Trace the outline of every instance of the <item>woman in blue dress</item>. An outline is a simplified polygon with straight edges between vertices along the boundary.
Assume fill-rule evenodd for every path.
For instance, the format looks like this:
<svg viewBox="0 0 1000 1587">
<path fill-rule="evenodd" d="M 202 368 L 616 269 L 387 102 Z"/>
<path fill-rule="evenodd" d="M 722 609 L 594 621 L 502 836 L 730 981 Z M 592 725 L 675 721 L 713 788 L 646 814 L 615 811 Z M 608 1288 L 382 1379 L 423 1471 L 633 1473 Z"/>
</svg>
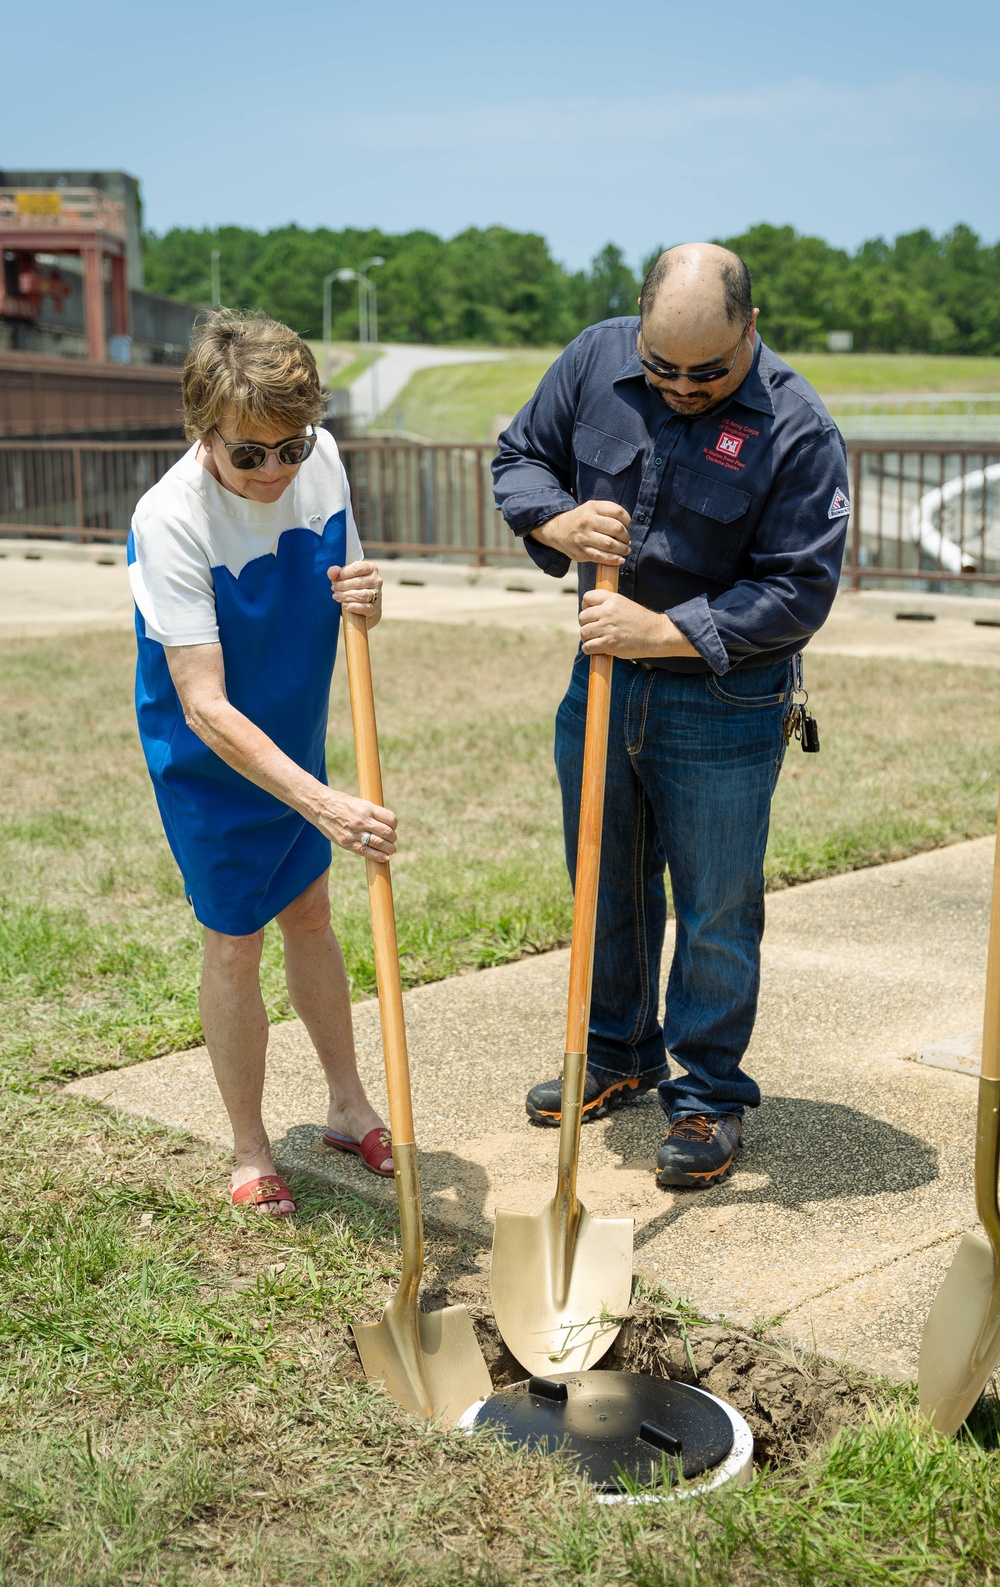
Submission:
<svg viewBox="0 0 1000 1587">
<path fill-rule="evenodd" d="M 332 844 L 384 862 L 395 852 L 396 819 L 392 812 L 327 786 L 325 756 L 328 702 L 342 607 L 378 623 L 383 585 L 376 567 L 363 558 L 336 443 L 318 424 L 326 408 L 313 356 L 296 334 L 267 317 L 212 314 L 197 335 L 182 373 L 185 431 L 193 446 L 139 502 L 134 516 L 128 551 L 138 639 L 136 699 L 140 734 L 165 831 L 205 938 L 200 1010 L 206 1044 L 233 1130 L 236 1164 L 230 1187 L 232 1199 L 282 1216 L 296 1210 L 289 1189 L 277 1174 L 261 1112 L 268 1027 L 258 976 L 264 926 L 274 919 L 282 932 L 289 997 L 311 1037 L 329 1085 L 327 1144 L 359 1155 L 371 1172 L 392 1175 L 391 1137 L 366 1097 L 356 1066 L 348 985 L 342 955 L 330 926 L 328 881 Z"/>
</svg>

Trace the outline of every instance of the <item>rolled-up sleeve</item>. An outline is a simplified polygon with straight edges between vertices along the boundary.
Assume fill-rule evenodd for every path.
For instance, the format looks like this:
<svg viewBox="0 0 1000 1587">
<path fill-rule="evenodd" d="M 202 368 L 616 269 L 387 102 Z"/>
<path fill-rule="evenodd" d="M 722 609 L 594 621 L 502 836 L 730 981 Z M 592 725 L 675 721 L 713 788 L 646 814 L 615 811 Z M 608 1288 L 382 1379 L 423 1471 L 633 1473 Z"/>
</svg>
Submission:
<svg viewBox="0 0 1000 1587">
<path fill-rule="evenodd" d="M 802 443 L 790 453 L 775 478 L 750 551 L 752 573 L 712 600 L 702 595 L 672 609 L 667 613 L 717 674 L 746 657 L 806 644 L 828 617 L 838 587 L 846 537 L 848 479 L 845 449 L 838 431 L 832 429 Z"/>
<path fill-rule="evenodd" d="M 544 375 L 533 397 L 498 438 L 498 453 L 492 464 L 496 505 L 514 534 L 523 538 L 561 512 L 572 510 L 577 504 L 571 488 L 573 479 L 572 439 L 579 394 L 577 382 L 577 343 L 572 343 Z M 563 577 L 569 568 L 569 558 L 527 537 L 524 546 L 540 568 L 556 577 Z"/>
</svg>

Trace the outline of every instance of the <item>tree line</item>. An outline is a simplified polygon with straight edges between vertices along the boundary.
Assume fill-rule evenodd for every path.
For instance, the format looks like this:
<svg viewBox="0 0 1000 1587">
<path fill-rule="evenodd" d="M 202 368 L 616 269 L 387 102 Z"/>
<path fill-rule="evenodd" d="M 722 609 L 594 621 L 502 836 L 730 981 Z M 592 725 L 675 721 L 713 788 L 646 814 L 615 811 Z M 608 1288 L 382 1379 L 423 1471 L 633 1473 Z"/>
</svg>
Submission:
<svg viewBox="0 0 1000 1587">
<path fill-rule="evenodd" d="M 397 234 L 351 228 L 307 230 L 291 225 L 263 233 L 230 225 L 213 231 L 177 228 L 144 236 L 146 289 L 194 303 L 210 301 L 212 250 L 219 250 L 221 301 L 235 307 L 260 307 L 314 340 L 322 334 L 324 277 L 340 268 L 355 269 L 376 255 L 385 261 L 370 272 L 377 284 L 379 338 L 386 341 L 500 345 L 563 345 L 589 323 L 634 311 L 641 280 L 656 251 L 634 271 L 617 246 L 609 242 L 583 271 L 570 272 L 552 257 L 545 238 L 500 227 L 470 228 L 447 240 L 423 230 Z M 987 244 L 964 224 L 939 237 L 925 229 L 864 243 L 852 253 L 786 227 L 759 224 L 723 241 L 747 259 L 766 341 L 781 352 L 822 350 L 829 331 L 852 331 L 856 350 L 1000 355 L 1000 244 Z M 334 279 L 330 291 L 332 337 L 343 342 L 358 336 L 357 287 Z"/>
</svg>

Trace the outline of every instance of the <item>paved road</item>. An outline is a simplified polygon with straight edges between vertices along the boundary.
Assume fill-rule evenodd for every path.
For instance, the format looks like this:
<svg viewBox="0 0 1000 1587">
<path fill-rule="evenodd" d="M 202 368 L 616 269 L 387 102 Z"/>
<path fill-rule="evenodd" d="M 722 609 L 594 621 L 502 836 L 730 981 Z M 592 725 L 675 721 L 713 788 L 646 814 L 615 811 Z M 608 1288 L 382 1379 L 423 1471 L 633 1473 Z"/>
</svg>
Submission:
<svg viewBox="0 0 1000 1587">
<path fill-rule="evenodd" d="M 423 345 L 381 344 L 381 356 L 348 386 L 354 423 L 369 425 L 378 415 L 387 411 L 414 374 L 423 369 L 445 365 L 492 361 L 504 358 L 502 353 L 438 347 Z"/>
<path fill-rule="evenodd" d="M 77 554 L 75 548 L 66 548 L 68 555 L 32 542 L 0 541 L 0 636 L 15 637 L 41 636 L 90 630 L 131 628 L 135 622 L 123 550 L 116 548 Z"/>
</svg>

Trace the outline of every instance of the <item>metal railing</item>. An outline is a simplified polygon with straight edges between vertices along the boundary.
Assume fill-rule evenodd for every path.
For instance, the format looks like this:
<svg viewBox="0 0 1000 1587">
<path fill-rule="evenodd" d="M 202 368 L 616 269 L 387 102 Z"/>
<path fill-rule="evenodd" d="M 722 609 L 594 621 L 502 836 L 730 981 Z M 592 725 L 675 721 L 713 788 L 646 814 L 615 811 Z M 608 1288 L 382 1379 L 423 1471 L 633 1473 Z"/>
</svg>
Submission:
<svg viewBox="0 0 1000 1587">
<path fill-rule="evenodd" d="M 0 441 L 0 537 L 22 536 L 83 542 L 124 542 L 136 502 L 185 451 L 183 442 L 37 442 Z"/>
<path fill-rule="evenodd" d="M 852 509 L 844 578 L 854 588 L 903 580 L 918 586 L 1000 586 L 1000 443 L 854 442 L 849 449 L 852 484 Z M 450 557 L 479 564 L 517 559 L 523 554 L 493 505 L 489 466 L 494 449 L 487 444 L 437 445 L 357 439 L 340 443 L 362 542 L 376 556 Z M 183 452 L 183 444 L 170 442 L 0 442 L 0 535 L 123 542 L 137 500 Z"/>
<path fill-rule="evenodd" d="M 432 446 L 347 439 L 339 444 L 351 486 L 354 512 L 365 548 L 376 555 L 453 557 L 478 563 L 518 558 L 521 553 L 493 504 L 489 466 L 494 450 L 489 444 Z M 124 542 L 136 501 L 185 451 L 182 443 L 68 443 L 0 441 L 0 537 L 23 536 L 65 540 Z"/>
<path fill-rule="evenodd" d="M 518 558 L 523 554 L 493 503 L 490 463 L 496 449 L 488 444 L 386 444 L 375 441 L 355 440 L 342 442 L 340 448 L 351 487 L 352 502 L 362 542 L 375 555 L 450 556 L 477 563 Z"/>
<path fill-rule="evenodd" d="M 869 442 L 877 445 L 897 441 L 1000 443 L 1000 393 L 904 393 L 883 395 L 830 396 L 826 405 L 847 442 Z"/>
<path fill-rule="evenodd" d="M 917 586 L 1000 585 L 1000 444 L 918 441 L 852 443 L 848 450 L 852 481 L 852 511 L 844 577 L 851 587 L 908 581 Z"/>
</svg>

